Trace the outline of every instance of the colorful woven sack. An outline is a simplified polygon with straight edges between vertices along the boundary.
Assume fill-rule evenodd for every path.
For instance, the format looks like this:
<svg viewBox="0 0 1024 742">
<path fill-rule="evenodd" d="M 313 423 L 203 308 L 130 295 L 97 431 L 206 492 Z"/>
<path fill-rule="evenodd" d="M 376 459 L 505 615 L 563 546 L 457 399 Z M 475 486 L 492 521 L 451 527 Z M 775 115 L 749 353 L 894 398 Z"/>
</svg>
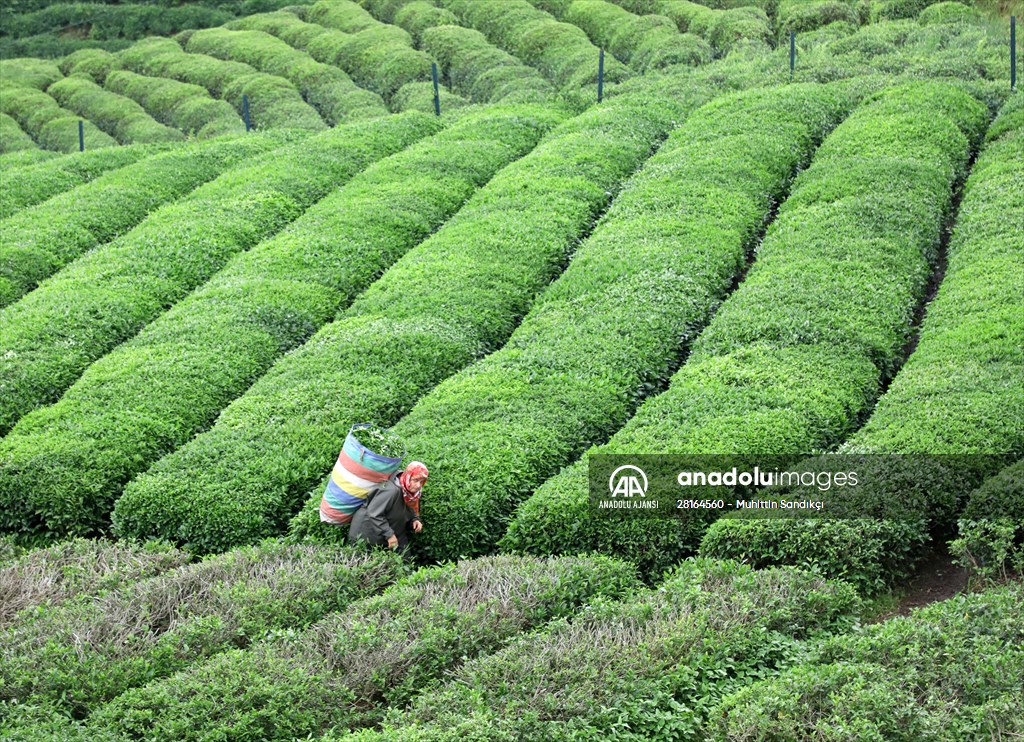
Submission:
<svg viewBox="0 0 1024 742">
<path fill-rule="evenodd" d="M 372 428 L 372 423 L 356 424 L 350 429 L 326 487 L 320 506 L 320 520 L 332 524 L 345 524 L 350 522 L 355 511 L 366 503 L 368 493 L 376 485 L 385 481 L 399 469 L 402 459 L 383 456 L 368 449 L 357 440 L 355 434 L 358 430 Z"/>
</svg>

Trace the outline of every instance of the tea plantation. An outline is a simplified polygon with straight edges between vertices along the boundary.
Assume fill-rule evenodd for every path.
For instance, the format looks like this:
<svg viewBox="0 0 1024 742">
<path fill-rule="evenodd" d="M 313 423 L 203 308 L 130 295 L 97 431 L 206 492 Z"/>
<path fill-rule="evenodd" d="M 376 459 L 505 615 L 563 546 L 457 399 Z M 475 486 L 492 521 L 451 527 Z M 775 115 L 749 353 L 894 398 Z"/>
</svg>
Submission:
<svg viewBox="0 0 1024 742">
<path fill-rule="evenodd" d="M 39 742 L 378 740 L 1012 740 L 1024 738 L 1024 102 L 1016 88 L 1019 3 L 984 0 L 221 0 L 7 1 L 0 10 L 0 739 Z M 424 462 L 430 471 L 419 505 L 423 525 L 404 554 L 348 543 L 348 526 L 324 522 L 320 502 L 345 438 L 362 422 L 387 430 L 379 453 Z M 680 490 L 686 469 L 714 466 L 802 471 L 812 478 Z M 832 472 L 856 468 L 857 486 L 832 488 Z M 647 471 L 617 480 L 607 461 Z M 672 500 L 652 495 L 668 470 Z"/>
</svg>

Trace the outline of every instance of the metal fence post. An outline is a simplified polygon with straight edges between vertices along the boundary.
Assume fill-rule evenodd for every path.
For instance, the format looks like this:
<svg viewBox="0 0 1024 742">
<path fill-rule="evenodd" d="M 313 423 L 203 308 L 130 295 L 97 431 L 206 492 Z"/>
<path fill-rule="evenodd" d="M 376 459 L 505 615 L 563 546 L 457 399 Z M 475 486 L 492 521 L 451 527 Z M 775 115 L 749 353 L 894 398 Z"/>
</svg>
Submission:
<svg viewBox="0 0 1024 742">
<path fill-rule="evenodd" d="M 440 117 L 439 83 L 438 82 L 438 70 L 436 62 L 432 62 L 433 99 L 434 105 L 435 115 Z"/>
</svg>

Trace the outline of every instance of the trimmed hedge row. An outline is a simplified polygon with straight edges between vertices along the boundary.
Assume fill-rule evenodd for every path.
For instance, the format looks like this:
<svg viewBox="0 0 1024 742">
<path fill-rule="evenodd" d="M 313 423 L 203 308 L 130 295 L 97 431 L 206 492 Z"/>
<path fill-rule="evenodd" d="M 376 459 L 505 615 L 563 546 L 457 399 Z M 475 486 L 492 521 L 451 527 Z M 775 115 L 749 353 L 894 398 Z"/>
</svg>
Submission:
<svg viewBox="0 0 1024 742">
<path fill-rule="evenodd" d="M 419 571 L 376 597 L 361 601 L 315 625 L 304 635 L 259 645 L 248 652 L 231 652 L 164 681 L 128 693 L 94 714 L 89 727 L 129 737 L 178 739 L 247 738 L 257 732 L 261 740 L 289 740 L 321 733 L 328 728 L 347 729 L 369 726 L 381 719 L 387 706 L 403 706 L 421 690 L 467 660 L 495 650 L 520 633 L 574 613 L 595 597 L 607 600 L 621 598 L 640 586 L 628 564 L 603 557 L 538 560 L 531 558 L 494 557 Z"/>
<path fill-rule="evenodd" d="M 400 26 L 412 35 L 414 42 L 418 47 L 421 43 L 423 34 L 428 29 L 444 25 L 458 25 L 458 18 L 452 12 L 434 5 L 428 0 L 413 0 L 402 7 L 391 17 L 386 18 L 387 22 Z"/>
<path fill-rule="evenodd" d="M 668 390 L 645 403 L 629 423 L 606 444 L 588 453 L 745 453 L 796 456 L 828 447 L 844 437 L 873 403 L 883 380 L 893 374 L 910 331 L 911 318 L 925 291 L 954 184 L 963 175 L 972 141 L 977 141 L 987 121 L 987 110 L 969 96 L 941 83 L 917 83 L 885 90 L 849 117 L 822 143 L 809 169 L 803 171 L 758 250 L 758 259 L 737 291 L 728 298 L 697 341 L 685 365 L 673 376 Z M 656 573 L 695 549 L 705 526 L 701 520 L 589 518 L 586 457 L 547 482 L 517 510 L 504 546 L 536 553 L 597 550 L 632 554 L 646 572 Z M 763 527 L 788 528 L 789 520 L 767 519 Z M 709 556 L 735 556 L 715 550 Z M 750 556 L 739 540 L 735 548 Z"/>
<path fill-rule="evenodd" d="M 769 43 L 774 37 L 769 17 L 762 9 L 753 5 L 721 9 L 717 9 L 685 0 L 658 0 L 655 11 L 673 21 L 680 31 L 697 35 L 707 40 L 713 48 L 721 52 L 728 52 L 738 41 L 751 40 Z"/>
<path fill-rule="evenodd" d="M 319 1 L 299 9 L 293 9 L 303 20 L 352 34 L 380 26 L 381 22 L 372 16 L 360 3 L 349 0 L 319 0 Z"/>
<path fill-rule="evenodd" d="M 750 7 L 755 7 L 766 11 L 770 17 L 775 15 L 779 0 L 705 0 L 703 5 L 708 8 L 716 10 L 725 10 Z M 666 2 L 672 2 L 676 0 L 617 0 L 615 1 L 631 12 L 638 14 L 647 14 L 660 13 L 662 4 Z M 553 0 L 557 2 L 565 0 Z"/>
<path fill-rule="evenodd" d="M 860 79 L 863 84 L 893 84 L 897 82 L 939 78 L 957 86 L 987 104 L 991 111 L 995 111 L 1007 96 L 1005 44 L 994 43 L 983 28 L 966 24 L 921 27 L 911 20 L 870 25 L 859 29 L 848 23 L 830 24 L 828 28 L 798 36 L 798 59 L 793 80 L 804 82 L 830 82 L 843 79 Z M 698 79 L 726 76 L 733 85 L 745 87 L 763 86 L 767 81 L 782 84 L 789 82 L 786 43 L 772 53 L 766 53 L 757 42 L 749 42 L 734 48 L 727 57 L 709 68 L 693 71 Z"/>
<path fill-rule="evenodd" d="M 558 22 L 549 14 L 534 7 L 525 0 L 504 0 L 500 3 L 481 3 L 470 0 L 434 0 L 437 5 L 455 14 L 460 20 L 459 25 L 471 27 L 483 33 L 491 43 L 509 52 L 526 64 L 536 68 L 562 92 L 596 84 L 597 80 L 599 50 L 590 41 L 582 30 L 569 24 Z M 628 78 L 632 73 L 617 60 L 605 58 L 605 84 L 611 84 Z M 366 0 L 366 5 L 374 13 L 397 14 L 409 0 Z"/>
<path fill-rule="evenodd" d="M 294 48 L 306 51 L 311 40 L 323 34 L 341 33 L 317 24 L 304 22 L 297 14 L 300 9 L 294 8 L 290 10 L 282 10 L 270 13 L 264 13 L 247 16 L 225 24 L 225 28 L 233 30 L 255 30 L 262 31 L 281 39 Z"/>
<path fill-rule="evenodd" d="M 24 131 L 30 135 L 41 147 L 63 152 L 78 152 L 80 145 L 78 128 L 82 118 L 63 108 L 47 93 L 37 89 L 4 84 L 0 93 L 0 111 L 14 118 Z M 84 147 L 89 150 L 115 146 L 117 142 L 89 121 L 83 121 Z"/>
<path fill-rule="evenodd" d="M 1024 621 L 1024 590 L 1017 584 L 972 595 L 961 595 L 914 611 L 910 616 L 896 618 L 826 642 L 818 658 L 761 681 L 726 698 L 711 713 L 712 723 L 707 739 L 737 742 L 770 739 L 838 738 L 835 732 L 842 730 L 842 738 L 879 740 L 944 739 L 1010 739 L 1024 733 Z"/>
<path fill-rule="evenodd" d="M 481 32 L 454 25 L 442 25 L 423 30 L 421 47 L 436 59 L 446 79 L 454 90 L 475 101 L 495 103 L 501 101 L 509 102 L 548 101 L 554 98 L 555 92 L 551 85 L 533 68 L 525 65 L 515 57 L 489 43 Z"/>
<path fill-rule="evenodd" d="M 78 186 L 92 181 L 109 171 L 124 167 L 158 153 L 168 147 L 142 146 L 128 146 L 75 154 L 27 167 L 5 179 L 4 188 L 0 193 L 0 219 L 4 219 L 25 208 L 35 205 Z"/>
<path fill-rule="evenodd" d="M 126 70 L 116 70 L 107 75 L 105 86 L 110 90 L 137 102 L 159 121 L 199 139 L 205 139 L 223 135 L 244 132 L 244 123 L 229 102 L 212 98 L 206 89 L 200 86 L 165 78 L 157 78 L 140 75 Z"/>
<path fill-rule="evenodd" d="M 186 28 L 204 28 L 221 25 L 234 17 L 231 13 L 195 5 L 183 7 L 161 7 L 139 4 L 108 5 L 91 2 L 87 3 L 56 3 L 34 12 L 14 15 L 4 26 L 4 35 L 17 38 L 47 33 L 59 34 L 68 27 L 75 26 L 87 29 L 87 38 L 98 40 L 135 39 L 150 35 L 167 36 Z"/>
<path fill-rule="evenodd" d="M 712 51 L 708 42 L 692 34 L 681 34 L 675 23 L 666 17 L 651 15 L 637 16 L 618 6 L 604 0 L 576 0 L 565 5 L 563 11 L 545 7 L 542 0 L 531 0 L 537 5 L 547 9 L 560 19 L 578 26 L 597 44 L 634 69 L 642 73 L 676 64 L 699 65 L 711 61 Z"/>
<path fill-rule="evenodd" d="M 780 38 L 788 38 L 789 32 L 800 33 L 813 31 L 834 22 L 844 22 L 856 25 L 860 25 L 860 19 L 852 3 L 845 0 L 783 0 L 779 3 L 777 22 Z"/>
<path fill-rule="evenodd" d="M 57 65 L 52 61 L 30 58 L 0 59 L 0 79 L 4 87 L 10 85 L 21 86 L 44 90 L 63 76 Z"/>
<path fill-rule="evenodd" d="M 241 648 L 280 632 L 303 631 L 326 615 L 343 609 L 352 602 L 378 593 L 397 579 L 403 569 L 400 558 L 386 551 L 342 550 L 328 547 L 265 542 L 121 586 L 97 599 L 88 597 L 22 614 L 0 636 L 0 699 L 25 703 L 45 703 L 79 719 L 132 688 L 152 682 L 226 650 Z"/>
<path fill-rule="evenodd" d="M 283 7 L 296 4 L 296 0 L 190 0 L 189 5 L 193 7 L 200 6 L 225 11 L 233 15 L 245 15 L 276 10 Z M 26 14 L 45 9 L 52 4 L 52 0 L 9 0 L 0 6 L 0 25 L 3 25 L 15 18 Z M 120 5 L 155 6 L 166 9 L 175 8 L 181 5 L 181 0 L 137 0 L 131 3 L 120 3 L 113 0 L 100 0 L 95 4 Z M 306 0 L 297 0 L 300 4 Z"/>
<path fill-rule="evenodd" d="M 122 65 L 118 56 L 108 51 L 97 49 L 84 49 L 68 55 L 60 61 L 61 71 L 67 76 L 76 75 L 88 77 L 102 86 L 110 72 L 120 69 Z"/>
<path fill-rule="evenodd" d="M 911 19 L 918 17 L 920 13 L 942 0 L 885 0 L 879 3 L 872 3 L 870 7 L 870 22 L 875 23 L 886 20 Z M 962 4 L 969 7 L 973 7 L 973 0 L 959 0 Z"/>
<path fill-rule="evenodd" d="M 524 0 L 508 0 L 499 6 L 477 3 L 467 0 L 440 0 L 439 4 L 451 10 L 462 19 L 464 25 L 471 25 L 481 31 L 494 43 L 507 49 L 526 63 L 537 68 L 562 90 L 574 90 L 596 84 L 598 68 L 598 48 L 592 44 L 583 31 L 570 24 L 560 23 L 547 13 L 538 10 Z M 605 58 L 604 80 L 605 86 L 626 80 L 632 73 L 619 60 Z"/>
<path fill-rule="evenodd" d="M 56 152 L 39 149 L 34 149 L 5 153 L 0 153 L 0 166 L 10 177 L 15 177 L 17 174 L 15 170 L 51 160 L 61 156 Z"/>
<path fill-rule="evenodd" d="M 950 551 L 962 566 L 986 578 L 1001 579 L 1015 575 L 1024 575 L 1024 459 L 991 477 L 971 493 L 958 522 L 958 538 L 950 543 Z"/>
<path fill-rule="evenodd" d="M 6 153 L 30 149 L 40 149 L 29 135 L 25 133 L 13 118 L 4 113 L 0 113 L 0 153 Z"/>
<path fill-rule="evenodd" d="M 434 114 L 435 108 L 433 86 L 431 82 L 407 83 L 401 87 L 391 99 L 391 105 L 397 112 L 412 111 L 420 111 Z M 452 110 L 472 105 L 472 101 L 439 87 L 439 103 L 442 115 Z"/>
<path fill-rule="evenodd" d="M 17 391 L 18 411 L 52 400 L 67 389 L 90 364 L 135 333 L 221 269 L 234 255 L 247 251 L 294 221 L 308 208 L 373 163 L 407 146 L 433 127 L 412 115 L 365 124 L 350 124 L 275 151 L 196 190 L 189 198 L 158 211 L 122 239 L 93 251 L 5 312 L 10 319 L 0 331 L 0 343 L 18 353 L 0 367 L 3 381 Z M 162 345 L 189 336 L 196 322 L 186 315 L 171 326 L 182 335 L 154 333 L 153 343 L 136 347 L 122 368 L 115 359 L 100 366 L 56 404 L 26 415 L 0 443 L 0 502 L 12 501 L 12 508 L 0 518 L 0 529 L 49 535 L 92 532 L 104 525 L 117 490 L 144 462 L 125 452 L 144 446 L 151 458 L 173 449 L 193 429 L 156 404 L 130 428 L 92 428 L 86 410 L 118 411 L 124 402 L 112 379 L 133 370 L 136 394 L 148 388 L 154 399 L 190 397 L 197 409 L 204 409 L 222 394 L 221 387 L 246 383 L 260 366 L 258 359 L 218 372 L 205 354 L 176 359 L 194 386 L 184 389 L 170 385 L 162 363 L 155 363 Z M 289 332 L 308 333 L 307 320 L 284 307 L 254 307 L 249 319 L 255 334 L 262 330 L 283 344 Z M 67 450 L 58 420 L 77 426 L 85 436 Z M 219 355 L 242 350 L 243 343 L 229 332 L 222 335 Z M 228 306 L 237 297 L 229 289 L 222 298 Z"/>
<path fill-rule="evenodd" d="M 433 385 L 506 339 L 538 290 L 557 275 L 574 243 L 609 200 L 612 190 L 643 161 L 678 109 L 668 102 L 610 106 L 571 120 L 556 129 L 529 155 L 502 170 L 432 237 L 408 253 L 336 320 L 278 363 L 245 394 L 226 409 L 212 429 L 171 454 L 129 485 L 115 507 L 114 522 L 120 534 L 166 534 L 203 552 L 220 550 L 282 531 L 313 485 L 328 471 L 352 423 L 371 419 L 384 426 L 391 424 Z M 163 505 L 158 511 L 148 506 L 157 491 Z"/>
<path fill-rule="evenodd" d="M 231 28 L 260 30 L 269 33 L 306 52 L 319 62 L 344 69 L 360 86 L 380 94 L 396 110 L 392 99 L 404 85 L 418 81 L 431 81 L 431 61 L 428 55 L 413 48 L 410 36 L 400 28 L 378 23 L 357 5 L 352 12 L 351 4 L 341 5 L 333 3 L 316 6 L 319 23 L 308 23 L 286 12 L 251 17 L 232 23 Z"/>
<path fill-rule="evenodd" d="M 104 525 L 124 482 L 213 422 L 218 412 L 259 377 L 282 353 L 301 344 L 403 254 L 447 220 L 473 191 L 509 162 L 529 151 L 558 120 L 550 112 L 517 110 L 485 112 L 464 118 L 446 131 L 375 164 L 309 210 L 279 236 L 237 257 L 213 278 L 127 342 L 92 365 L 49 411 L 41 442 L 25 443 L 25 449 L 56 454 L 44 471 L 32 474 L 33 491 L 57 493 L 71 475 L 93 494 L 91 500 L 75 505 L 76 514 L 48 506 L 49 496 L 38 498 L 40 512 L 51 522 L 76 522 L 74 532 Z M 403 127 L 393 123 L 392 151 L 436 132 L 440 126 L 435 116 L 407 116 Z M 101 431 L 119 430 L 116 440 L 108 441 Z M 159 388 L 147 381 L 150 374 L 160 379 Z"/>
<path fill-rule="evenodd" d="M 425 519 L 438 521 L 420 540 L 431 559 L 447 559 L 489 551 L 499 540 L 516 505 L 593 443 L 605 440 L 629 419 L 643 398 L 662 386 L 678 364 L 688 343 L 705 326 L 743 268 L 745 256 L 797 168 L 806 163 L 818 142 L 845 115 L 849 96 L 815 85 L 741 93 L 714 101 L 693 113 L 631 180 L 586 242 L 577 249 L 569 268 L 539 298 L 503 348 L 447 380 L 423 398 L 395 428 L 411 452 L 431 464 L 430 497 L 424 500 Z M 563 529 L 587 527 L 584 523 L 566 524 Z"/>
<path fill-rule="evenodd" d="M 122 144 L 149 143 L 184 140 L 183 133 L 162 124 L 151 117 L 141 106 L 131 99 L 103 89 L 87 77 L 67 77 L 51 85 L 47 91 L 59 103 L 78 114 L 87 118 Z"/>
<path fill-rule="evenodd" d="M 343 32 L 313 23 L 308 23 L 299 17 L 297 8 L 269 13 L 257 14 L 235 20 L 224 26 L 230 30 L 261 31 L 283 40 L 293 48 L 308 52 L 309 42 L 322 35 L 334 35 L 339 39 L 348 38 L 340 36 Z"/>
<path fill-rule="evenodd" d="M 369 91 L 358 88 L 349 76 L 339 68 L 319 63 L 308 54 L 293 48 L 285 42 L 265 32 L 254 30 L 206 29 L 192 34 L 186 46 L 187 52 L 205 54 L 221 59 L 244 62 L 263 72 L 283 77 L 295 84 L 305 100 L 315 107 L 327 122 L 334 125 L 347 120 L 386 115 L 388 110 L 379 96 Z"/>
<path fill-rule="evenodd" d="M 112 240 L 137 225 L 153 210 L 186 194 L 252 155 L 280 145 L 280 138 L 259 138 L 251 142 L 236 140 L 177 149 L 105 174 L 86 184 L 18 213 L 0 223 L 0 307 L 5 307 L 32 290 L 43 280 L 96 246 Z M 1 333 L 13 326 L 13 316 L 6 309 Z M 13 421 L 4 414 L 0 419 L 0 434 L 5 433 Z M 6 345 L 15 335 L 2 334 L 4 348 L 13 349 L 19 345 Z M 0 405 L 7 409 L 7 399 Z"/>
<path fill-rule="evenodd" d="M 95 598 L 115 589 L 128 587 L 140 580 L 158 575 L 187 563 L 191 559 L 188 555 L 160 542 L 150 542 L 144 545 L 127 542 L 75 539 L 47 548 L 27 552 L 0 567 L 0 629 L 6 629 L 31 614 L 20 614 L 24 609 L 51 609 L 70 599 Z"/>
<path fill-rule="evenodd" d="M 310 9 L 309 18 L 331 29 L 337 29 L 339 33 L 321 35 L 310 41 L 308 50 L 313 56 L 345 69 L 362 86 L 379 93 L 388 101 L 406 84 L 430 81 L 433 60 L 427 53 L 413 48 L 410 35 L 399 27 L 379 23 L 363 9 L 351 2 L 319 2 Z"/>
<path fill-rule="evenodd" d="M 711 706 L 724 695 L 748 685 L 801 656 L 803 640 L 849 627 L 858 600 L 850 586 L 791 568 L 754 571 L 736 562 L 686 561 L 658 588 L 620 602 L 599 601 L 569 620 L 558 620 L 537 632 L 520 637 L 498 652 L 465 662 L 445 685 L 419 694 L 408 710 L 392 709 L 381 731 L 352 737 L 363 741 L 390 739 L 655 739 L 702 740 Z"/>
<path fill-rule="evenodd" d="M 981 16 L 978 10 L 971 6 L 958 2 L 950 1 L 946 2 L 938 2 L 923 9 L 918 16 L 918 24 L 923 25 L 950 23 L 967 23 L 976 24 L 980 22 Z"/>
<path fill-rule="evenodd" d="M 259 72 L 252 67 L 243 63 L 223 61 L 206 55 L 185 53 L 175 40 L 164 38 L 150 38 L 139 42 L 119 55 L 125 68 L 143 75 L 169 78 L 203 86 L 215 97 L 228 101 L 240 114 L 243 109 L 243 94 L 249 97 L 252 124 L 256 129 L 279 128 L 303 129 L 322 132 L 326 125 L 314 108 L 306 103 L 292 83 L 280 77 Z"/>
<path fill-rule="evenodd" d="M 0 36 L 0 57 L 6 58 L 19 57 L 33 57 L 57 60 L 62 57 L 82 50 L 93 49 L 105 50 L 111 52 L 119 51 L 130 46 L 133 42 L 129 40 L 97 41 L 59 37 L 52 34 L 39 35 L 16 40 Z"/>
</svg>

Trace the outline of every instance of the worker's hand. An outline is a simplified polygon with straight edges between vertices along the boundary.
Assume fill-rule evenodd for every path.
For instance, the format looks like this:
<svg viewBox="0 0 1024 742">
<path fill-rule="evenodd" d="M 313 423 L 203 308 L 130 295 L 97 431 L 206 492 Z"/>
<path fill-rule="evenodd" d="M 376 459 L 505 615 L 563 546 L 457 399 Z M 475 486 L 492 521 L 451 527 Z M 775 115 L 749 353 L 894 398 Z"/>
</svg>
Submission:
<svg viewBox="0 0 1024 742">
<path fill-rule="evenodd" d="M 420 533 L 423 528 L 422 522 L 418 520 L 412 520 L 412 528 L 415 533 Z"/>
<path fill-rule="evenodd" d="M 398 540 L 396 535 L 392 535 L 387 542 L 388 548 L 393 550 L 398 547 Z"/>
</svg>

